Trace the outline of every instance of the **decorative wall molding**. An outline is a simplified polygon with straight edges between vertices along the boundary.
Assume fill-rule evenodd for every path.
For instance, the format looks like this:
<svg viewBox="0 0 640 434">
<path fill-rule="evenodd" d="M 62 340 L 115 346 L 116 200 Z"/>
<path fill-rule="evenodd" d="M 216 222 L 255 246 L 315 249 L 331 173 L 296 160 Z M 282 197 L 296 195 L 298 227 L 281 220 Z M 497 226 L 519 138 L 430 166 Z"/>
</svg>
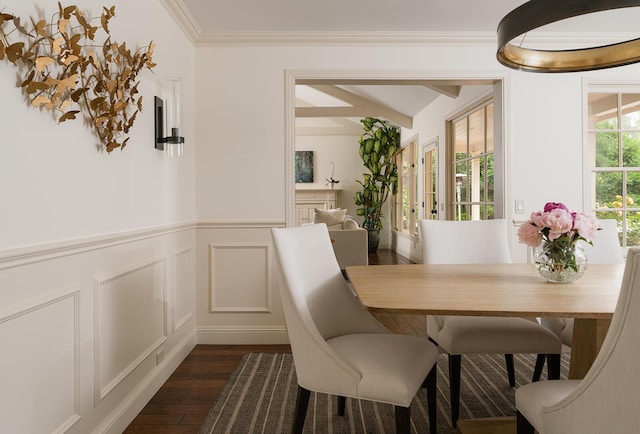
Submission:
<svg viewBox="0 0 640 434">
<path fill-rule="evenodd" d="M 285 326 L 205 326 L 197 328 L 198 340 L 198 344 L 243 344 L 247 345 L 258 344 L 289 344 L 287 331 Z"/>
<path fill-rule="evenodd" d="M 284 227 L 286 222 L 282 219 L 264 220 L 203 220 L 179 223 L 92 237 L 80 238 L 59 242 L 42 244 L 11 249 L 0 250 L 0 271 L 11 268 L 83 253 L 104 248 L 138 241 L 164 235 L 195 229 L 238 229 Z"/>
<path fill-rule="evenodd" d="M 188 38 L 198 47 L 255 45 L 264 46 L 300 46 L 321 45 L 326 46 L 343 45 L 408 46 L 492 46 L 497 48 L 497 32 L 393 31 L 376 32 L 372 31 L 337 32 L 333 31 L 289 31 L 237 32 L 228 31 L 218 32 L 204 32 L 182 0 L 161 0 L 161 2 Z M 627 32 L 609 33 L 597 32 L 545 32 L 526 36 L 528 43 L 548 47 L 572 45 L 587 45 L 612 43 L 632 39 L 638 36 Z"/>
<path fill-rule="evenodd" d="M 167 354 L 163 362 L 158 365 L 158 369 L 151 372 L 147 375 L 123 401 L 119 402 L 117 407 L 91 432 L 95 433 L 118 433 L 122 432 L 126 429 L 130 422 L 145 406 L 151 399 L 156 392 L 168 379 L 181 363 L 193 349 L 197 343 L 197 338 L 195 330 L 179 342 L 172 351 Z"/>
<path fill-rule="evenodd" d="M 237 229 L 260 228 L 285 227 L 285 221 L 282 219 L 274 219 L 272 220 L 199 220 L 197 223 L 197 229 Z"/>
<path fill-rule="evenodd" d="M 177 319 L 178 297 L 178 282 L 179 276 L 183 275 L 179 266 L 180 258 L 186 257 L 187 266 L 194 270 L 195 264 L 194 251 L 192 247 L 188 247 L 175 251 L 172 256 L 173 272 L 172 271 L 173 281 L 171 287 L 171 327 L 172 333 L 175 333 L 193 317 L 193 311 L 191 310 L 183 316 Z M 187 277 L 189 280 L 183 284 L 191 289 L 194 284 L 193 277 L 188 273 Z"/>
<path fill-rule="evenodd" d="M 5 250 L 0 250 L 0 271 L 11 268 L 78 254 L 113 246 L 134 242 L 159 236 L 189 230 L 196 227 L 196 222 L 187 222 L 117 233 L 99 236 L 38 245 Z"/>
<path fill-rule="evenodd" d="M 160 2 L 167 10 L 174 20 L 179 26 L 183 32 L 189 39 L 194 44 L 202 33 L 202 30 L 182 0 L 160 0 Z"/>
<path fill-rule="evenodd" d="M 94 405 L 97 405 L 130 374 L 161 346 L 167 339 L 168 332 L 167 315 L 167 258 L 162 258 L 151 260 L 115 273 L 107 277 L 94 278 Z M 103 356 L 101 342 L 108 338 L 105 331 L 101 329 L 101 314 L 103 307 L 101 303 L 101 292 L 111 288 L 121 282 L 122 287 L 126 288 L 126 278 L 133 277 L 137 274 L 150 271 L 152 273 L 159 271 L 152 269 L 159 265 L 161 269 L 160 294 L 162 294 L 161 307 L 162 322 L 161 327 L 161 332 L 150 341 L 145 348 L 140 348 L 137 354 L 117 373 L 105 381 L 101 380 L 103 368 L 101 362 Z M 119 307 L 124 310 L 138 307 L 127 304 Z M 153 294 L 158 288 L 150 288 L 135 288 L 135 290 L 150 289 Z M 153 307 L 154 296 L 146 301 Z M 155 282 L 156 279 L 146 279 L 146 281 Z M 130 333 L 134 333 L 138 330 L 131 330 Z M 135 298 L 129 296 L 127 300 Z"/>
<path fill-rule="evenodd" d="M 272 45 L 303 46 L 320 45 L 324 46 L 345 45 L 405 46 L 410 45 L 448 46 L 497 45 L 497 37 L 495 33 L 489 32 L 418 32 L 414 31 L 382 32 L 336 32 L 314 31 L 300 31 L 296 32 L 286 31 L 275 32 L 266 31 L 264 32 L 228 32 L 204 33 L 199 36 L 194 44 L 199 47 L 213 46 L 264 45 L 268 46 Z"/>
<path fill-rule="evenodd" d="M 70 300 L 72 304 L 73 314 L 73 375 L 73 413 L 68 415 L 67 419 L 62 422 L 59 427 L 53 427 L 52 432 L 66 432 L 74 426 L 81 419 L 80 392 L 80 327 L 79 310 L 80 288 L 79 284 L 74 286 L 57 291 L 17 304 L 12 305 L 4 311 L 0 313 L 0 327 L 14 320 L 21 319 L 25 319 L 30 315 L 41 311 L 56 304 Z M 17 372 L 12 372 L 12 375 L 21 375 Z M 57 399 L 62 399 L 58 395 Z"/>
<path fill-rule="evenodd" d="M 209 271 L 210 301 L 209 312 L 214 313 L 228 312 L 233 313 L 271 313 L 271 285 L 269 255 L 270 244 L 266 243 L 215 243 L 209 245 Z M 225 279 L 224 273 L 228 273 L 226 279 L 234 280 L 247 275 L 244 271 L 247 268 L 255 269 L 260 266 L 264 267 L 263 281 L 259 293 L 247 294 L 252 289 L 258 291 L 257 288 L 244 288 L 242 300 L 248 299 L 248 295 L 261 299 L 262 304 L 249 305 L 235 304 L 223 304 L 218 301 L 217 293 L 230 294 L 223 288 L 218 288 L 216 281 Z M 220 259 L 216 257 L 224 254 L 220 252 L 241 251 L 255 250 L 262 253 L 261 264 L 249 264 L 245 255 L 241 262 L 232 265 L 228 263 L 218 266 Z M 234 293 L 238 292 L 237 288 Z"/>
</svg>

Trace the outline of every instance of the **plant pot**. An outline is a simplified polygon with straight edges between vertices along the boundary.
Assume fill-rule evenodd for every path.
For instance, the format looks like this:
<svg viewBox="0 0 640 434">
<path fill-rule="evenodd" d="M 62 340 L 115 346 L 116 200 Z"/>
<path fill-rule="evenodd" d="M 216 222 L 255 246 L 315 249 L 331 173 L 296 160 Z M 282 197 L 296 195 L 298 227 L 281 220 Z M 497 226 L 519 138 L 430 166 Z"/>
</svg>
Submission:
<svg viewBox="0 0 640 434">
<path fill-rule="evenodd" d="M 379 245 L 380 239 L 380 230 L 378 229 L 367 229 L 368 233 L 368 253 L 376 253 Z"/>
</svg>

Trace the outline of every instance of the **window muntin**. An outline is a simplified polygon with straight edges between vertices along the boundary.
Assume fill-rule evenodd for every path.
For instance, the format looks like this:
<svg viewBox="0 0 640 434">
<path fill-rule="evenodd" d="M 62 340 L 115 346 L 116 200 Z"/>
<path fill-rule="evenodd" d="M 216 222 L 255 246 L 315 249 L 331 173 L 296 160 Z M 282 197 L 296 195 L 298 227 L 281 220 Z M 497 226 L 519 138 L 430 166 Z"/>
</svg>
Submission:
<svg viewBox="0 0 640 434">
<path fill-rule="evenodd" d="M 413 236 L 417 236 L 418 224 L 418 167 L 418 149 L 417 142 L 413 140 L 405 146 L 397 157 L 399 171 L 398 190 L 398 194 L 394 198 L 394 204 L 393 227 L 396 231 L 408 234 Z"/>
<path fill-rule="evenodd" d="M 588 94 L 587 124 L 588 128 L 587 134 L 588 144 L 587 162 L 591 180 L 591 193 L 590 197 L 592 210 L 599 219 L 609 218 L 617 220 L 620 241 L 622 246 L 631 246 L 640 245 L 640 91 L 620 92 L 605 92 L 590 90 Z"/>
<path fill-rule="evenodd" d="M 453 153 L 454 158 L 452 163 L 454 185 L 452 203 L 454 220 L 480 220 L 494 218 L 494 165 L 493 106 L 492 101 L 488 101 L 452 121 Z"/>
</svg>

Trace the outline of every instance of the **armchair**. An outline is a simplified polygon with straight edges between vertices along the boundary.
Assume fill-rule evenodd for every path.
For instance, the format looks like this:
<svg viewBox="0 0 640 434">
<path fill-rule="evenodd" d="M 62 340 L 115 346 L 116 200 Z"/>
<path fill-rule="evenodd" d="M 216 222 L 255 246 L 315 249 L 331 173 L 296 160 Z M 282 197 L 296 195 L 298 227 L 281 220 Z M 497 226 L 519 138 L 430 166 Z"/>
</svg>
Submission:
<svg viewBox="0 0 640 434">
<path fill-rule="evenodd" d="M 429 422 L 431 434 L 436 434 L 436 362 L 438 354 L 436 347 L 427 340 L 414 336 L 392 334 L 368 313 L 354 295 L 341 273 L 332 250 L 325 223 L 289 228 L 272 228 L 272 234 L 281 272 L 281 294 L 298 383 L 298 393 L 293 433 L 302 433 L 311 390 L 338 396 L 338 414 L 344 415 L 344 397 L 389 403 L 395 406 L 397 432 L 410 433 L 410 405 L 421 385 L 427 388 Z"/>
<path fill-rule="evenodd" d="M 324 223 L 327 225 L 333 248 L 335 255 L 341 270 L 344 270 L 347 266 L 358 265 L 368 265 L 368 235 L 366 229 L 360 227 L 358 222 L 351 217 L 346 215 L 346 209 L 323 210 L 315 208 L 313 224 Z"/>
<path fill-rule="evenodd" d="M 640 401 L 640 366 L 637 362 L 637 358 L 640 354 L 640 346 L 637 336 L 637 331 L 640 327 L 640 247 L 631 247 L 627 256 L 625 270 L 618 300 L 611 324 L 597 358 L 583 380 L 568 380 L 546 381 L 527 384 L 516 390 L 516 402 L 518 434 L 532 434 L 534 430 L 541 434 L 616 433 L 636 433 L 640 424 L 640 413 L 637 406 Z"/>
<path fill-rule="evenodd" d="M 459 415 L 461 354 L 479 353 L 505 354 L 506 363 L 510 386 L 515 387 L 514 360 L 513 353 L 528 353 L 547 354 L 552 378 L 560 378 L 560 360 L 561 342 L 553 333 L 542 326 L 535 319 L 503 317 L 472 317 L 427 315 L 427 331 L 430 339 L 448 352 L 449 364 L 452 424 L 456 426 Z M 423 245 L 423 262 L 435 264 L 511 263 L 508 239 L 508 232 L 506 220 L 464 221 L 420 220 L 420 235 Z"/>
</svg>

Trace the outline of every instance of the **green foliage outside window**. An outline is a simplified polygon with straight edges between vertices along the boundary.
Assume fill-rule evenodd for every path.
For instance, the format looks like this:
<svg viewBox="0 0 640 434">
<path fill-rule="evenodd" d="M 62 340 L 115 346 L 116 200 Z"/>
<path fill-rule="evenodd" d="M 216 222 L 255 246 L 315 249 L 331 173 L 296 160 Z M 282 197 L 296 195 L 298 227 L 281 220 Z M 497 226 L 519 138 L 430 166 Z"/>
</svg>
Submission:
<svg viewBox="0 0 640 434">
<path fill-rule="evenodd" d="M 609 120 L 596 123 L 596 130 L 606 130 L 606 132 L 596 132 L 595 160 L 597 168 L 620 168 L 620 170 L 602 171 L 595 170 L 595 187 L 596 195 L 595 202 L 596 214 L 599 219 L 616 219 L 618 223 L 621 244 L 628 246 L 640 245 L 640 136 L 636 133 L 620 132 L 610 132 L 616 128 L 615 123 Z M 622 226 L 626 217 L 626 240 L 623 239 Z M 621 140 L 621 147 L 617 146 L 619 136 Z M 622 156 L 618 154 L 622 149 Z M 639 124 L 634 128 L 640 128 Z"/>
</svg>

